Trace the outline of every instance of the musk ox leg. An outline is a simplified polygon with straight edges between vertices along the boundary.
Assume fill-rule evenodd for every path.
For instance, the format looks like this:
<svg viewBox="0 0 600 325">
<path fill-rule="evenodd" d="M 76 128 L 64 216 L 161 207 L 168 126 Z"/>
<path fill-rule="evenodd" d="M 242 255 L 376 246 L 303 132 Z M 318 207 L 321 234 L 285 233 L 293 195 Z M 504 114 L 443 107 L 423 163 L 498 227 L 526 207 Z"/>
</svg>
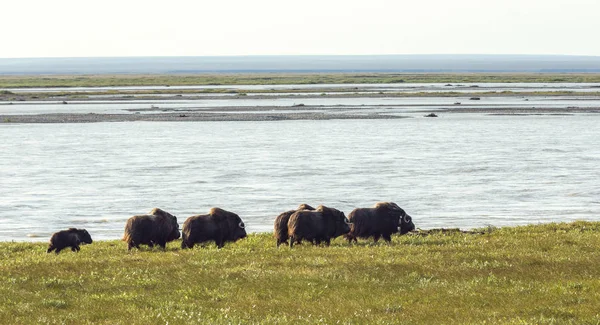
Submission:
<svg viewBox="0 0 600 325">
<path fill-rule="evenodd" d="M 325 239 L 325 244 L 326 246 L 330 246 L 330 241 L 332 240 L 328 239 Z"/>
<path fill-rule="evenodd" d="M 182 249 L 189 248 L 191 248 L 190 249 L 194 247 L 196 242 L 196 238 L 193 236 L 184 236 L 186 235 L 182 236 L 182 242 L 181 247 Z"/>
<path fill-rule="evenodd" d="M 148 242 L 148 247 L 151 248 L 155 247 L 154 246 L 154 243 L 150 242 L 149 244 Z"/>
<path fill-rule="evenodd" d="M 389 244 L 391 244 L 391 235 L 389 234 L 383 234 L 382 236 L 385 241 Z"/>
<path fill-rule="evenodd" d="M 380 238 L 380 234 L 376 234 L 375 236 L 374 234 L 374 242 L 377 243 Z"/>
<path fill-rule="evenodd" d="M 276 245 L 278 249 L 279 247 L 282 243 L 286 243 L 287 245 L 287 239 L 286 241 L 280 240 L 278 238 L 277 243 Z"/>
<path fill-rule="evenodd" d="M 290 247 L 294 246 L 292 245 L 295 244 L 302 244 L 302 238 L 300 237 L 290 237 Z"/>
<path fill-rule="evenodd" d="M 296 239 L 292 236 L 290 236 L 289 239 L 289 247 L 292 248 L 295 240 Z"/>
<path fill-rule="evenodd" d="M 58 255 L 60 252 L 64 247 L 62 248 L 56 248 L 55 253 Z"/>
<path fill-rule="evenodd" d="M 166 250 L 166 241 L 161 241 L 159 242 L 155 243 L 164 251 Z M 153 243 L 149 244 L 150 247 L 153 247 Z M 152 246 L 150 246 L 151 244 Z"/>
</svg>

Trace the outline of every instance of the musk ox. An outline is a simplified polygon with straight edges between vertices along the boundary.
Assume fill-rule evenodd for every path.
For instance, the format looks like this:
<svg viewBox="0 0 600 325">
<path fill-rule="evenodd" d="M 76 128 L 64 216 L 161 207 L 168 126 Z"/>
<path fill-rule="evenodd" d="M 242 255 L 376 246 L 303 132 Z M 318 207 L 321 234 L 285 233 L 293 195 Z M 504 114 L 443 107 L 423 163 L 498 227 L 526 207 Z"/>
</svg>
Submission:
<svg viewBox="0 0 600 325">
<path fill-rule="evenodd" d="M 290 210 L 282 213 L 276 217 L 274 224 L 274 236 L 277 241 L 277 248 L 283 243 L 287 243 L 288 237 L 288 222 L 290 217 L 293 213 L 297 211 L 308 210 L 312 211 L 315 210 L 312 206 L 305 204 L 300 204 L 296 210 Z"/>
<path fill-rule="evenodd" d="M 391 202 L 380 202 L 375 204 L 373 208 L 358 208 L 353 210 L 348 217 L 352 223 L 350 231 L 345 237 L 350 242 L 354 241 L 357 242 L 357 237 L 362 238 L 366 238 L 373 237 L 376 243 L 381 236 L 387 243 L 391 242 L 391 235 L 400 231 L 401 235 L 413 230 L 415 226 L 412 221 L 412 217 L 408 215 L 405 211 L 396 204 Z"/>
<path fill-rule="evenodd" d="M 179 226 L 177 222 L 177 218 L 169 213 L 158 208 L 154 208 L 146 215 L 137 215 L 129 218 L 126 224 L 124 234 L 122 240 L 128 243 L 128 251 L 133 247 L 140 248 L 139 245 L 144 244 L 152 248 L 155 244 L 165 249 L 166 243 L 180 238 Z"/>
<path fill-rule="evenodd" d="M 219 249 L 223 247 L 225 242 L 234 242 L 242 238 L 246 237 L 245 224 L 237 214 L 219 208 L 213 207 L 208 214 L 189 217 L 184 223 L 182 233 L 182 249 L 191 248 L 197 243 L 203 243 L 209 241 L 214 241 Z"/>
<path fill-rule="evenodd" d="M 51 253 L 54 249 L 57 255 L 63 249 L 67 247 L 71 247 L 72 252 L 78 252 L 80 249 L 79 244 L 90 244 L 93 242 L 91 237 L 87 230 L 83 229 L 69 228 L 69 229 L 60 231 L 53 234 L 50 239 L 50 243 L 46 253 Z"/>
<path fill-rule="evenodd" d="M 350 229 L 349 222 L 344 213 L 336 209 L 319 205 L 315 211 L 303 210 L 294 212 L 290 217 L 288 223 L 288 228 L 289 246 L 292 247 L 294 243 L 298 243 L 304 239 L 312 242 L 313 244 L 318 245 L 323 241 L 329 246 L 331 239 L 347 233 Z"/>
</svg>

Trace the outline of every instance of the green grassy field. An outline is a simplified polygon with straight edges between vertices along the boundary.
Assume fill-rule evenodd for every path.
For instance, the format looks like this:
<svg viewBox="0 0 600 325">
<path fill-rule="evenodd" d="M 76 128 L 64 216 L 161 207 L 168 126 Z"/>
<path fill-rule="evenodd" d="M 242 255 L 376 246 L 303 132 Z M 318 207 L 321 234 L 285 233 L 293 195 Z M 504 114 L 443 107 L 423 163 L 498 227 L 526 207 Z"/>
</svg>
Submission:
<svg viewBox="0 0 600 325">
<path fill-rule="evenodd" d="M 33 87 L 92 87 L 107 86 L 196 85 L 246 85 L 307 84 L 342 83 L 464 83 L 489 82 L 600 82 L 600 74 L 539 74 L 525 73 L 521 74 L 501 73 L 494 74 L 482 73 L 460 74 L 446 73 L 426 73 L 418 74 L 396 73 L 314 73 L 259 74 L 249 73 L 247 74 L 190 74 L 168 75 L 74 75 L 18 76 L 0 76 L 0 88 Z"/>
<path fill-rule="evenodd" d="M 467 234 L 455 232 L 398 236 L 393 238 L 393 244 L 360 242 L 351 247 L 341 239 L 334 240 L 331 247 L 298 246 L 291 250 L 287 247 L 276 248 L 271 234 L 255 234 L 217 251 L 214 245 L 182 251 L 178 242 L 169 243 L 166 253 L 157 249 L 127 252 L 125 243 L 118 241 L 97 242 L 83 247 L 78 254 L 66 251 L 58 255 L 45 253 L 46 243 L 0 243 L 0 322 L 8 324 L 199 324 L 203 323 L 344 324 L 483 324 L 600 324 L 600 223 L 577 222 L 568 224 L 550 224 L 488 230 L 483 234 Z"/>
</svg>

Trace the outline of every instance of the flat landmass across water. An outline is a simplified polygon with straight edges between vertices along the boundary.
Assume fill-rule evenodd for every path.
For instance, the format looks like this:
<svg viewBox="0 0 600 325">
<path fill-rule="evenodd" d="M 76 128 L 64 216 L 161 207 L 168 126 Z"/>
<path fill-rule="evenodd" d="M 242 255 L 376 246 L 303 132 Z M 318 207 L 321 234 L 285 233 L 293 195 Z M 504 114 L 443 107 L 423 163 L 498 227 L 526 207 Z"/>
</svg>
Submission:
<svg viewBox="0 0 600 325">
<path fill-rule="evenodd" d="M 72 76 L 0 76 L 0 118 L 0 123 L 70 123 L 148 121 L 258 121 L 348 119 L 389 119 L 407 117 L 402 111 L 390 114 L 385 109 L 408 107 L 420 117 L 432 113 L 478 113 L 507 115 L 599 113 L 600 105 L 592 104 L 600 100 L 600 83 L 600 74 L 448 74 L 352 73 L 274 74 L 208 74 L 186 75 L 94 75 Z M 66 105 L 74 103 L 108 105 L 122 111 L 118 114 L 91 111 L 83 112 L 70 111 L 66 106 L 58 112 L 49 112 L 20 114 L 18 109 L 24 105 Z M 548 85 L 570 83 L 586 83 L 584 91 L 571 89 L 567 86 L 513 89 L 506 87 L 488 89 L 472 83 L 483 85 L 487 83 L 540 83 Z M 376 105 L 369 102 L 402 98 L 445 99 L 445 103 L 423 104 Z M 303 100 L 320 100 L 335 99 L 362 100 L 362 104 L 333 106 L 304 104 Z M 484 109 L 478 105 L 481 99 L 523 99 L 519 105 L 497 105 L 493 103 Z M 439 83 L 433 90 L 413 87 L 385 89 L 374 86 L 381 84 L 401 86 L 406 83 Z M 312 87 L 256 88 L 252 85 L 309 85 Z M 147 104 L 147 108 L 119 109 L 123 103 Z M 587 101 L 586 105 L 553 105 L 564 100 Z M 228 105 L 204 106 L 206 101 L 230 101 Z M 544 99 L 544 104 L 537 106 L 526 102 L 530 98 Z M 275 101 L 288 99 L 295 103 L 288 106 L 277 106 Z M 168 86 L 210 86 L 207 88 L 172 88 Z M 272 104 L 249 104 L 254 100 L 271 101 Z M 191 107 L 182 108 L 172 103 L 190 103 Z M 235 106 L 241 101 L 246 101 L 246 106 Z M 158 86 L 159 89 L 136 88 Z M 200 107 L 193 107 L 194 103 L 200 103 Z M 239 85 L 249 85 L 245 89 Z M 116 87 L 110 89 L 96 87 Z M 56 92 L 51 90 L 60 87 Z"/>
<path fill-rule="evenodd" d="M 55 323 L 99 324 L 164 324 L 209 323 L 213 324 L 250 323 L 281 324 L 483 324 L 596 324 L 600 322 L 600 267 L 600 222 L 576 222 L 501 228 L 492 227 L 470 232 L 453 230 L 420 232 L 394 237 L 391 245 L 364 240 L 352 245 L 338 237 L 330 247 L 315 247 L 306 243 L 291 249 L 284 246 L 277 249 L 272 234 L 255 234 L 217 250 L 213 244 L 181 251 L 179 240 L 168 244 L 166 253 L 156 248 L 128 252 L 125 242 L 118 241 L 101 241 L 82 247 L 79 253 L 66 252 L 46 254 L 47 243 L 0 242 L 0 319 L 3 323 L 22 324 Z"/>
<path fill-rule="evenodd" d="M 542 73 L 417 73 L 410 74 L 406 73 L 247 73 L 225 74 L 210 74 L 206 74 L 146 75 L 54 75 L 32 76 L 0 76 L 0 88 L 55 87 L 98 87 L 121 86 L 171 86 L 194 85 L 262 85 L 301 84 L 352 84 L 413 83 L 596 83 L 600 82 L 600 73 L 564 73 L 560 74 Z"/>
</svg>

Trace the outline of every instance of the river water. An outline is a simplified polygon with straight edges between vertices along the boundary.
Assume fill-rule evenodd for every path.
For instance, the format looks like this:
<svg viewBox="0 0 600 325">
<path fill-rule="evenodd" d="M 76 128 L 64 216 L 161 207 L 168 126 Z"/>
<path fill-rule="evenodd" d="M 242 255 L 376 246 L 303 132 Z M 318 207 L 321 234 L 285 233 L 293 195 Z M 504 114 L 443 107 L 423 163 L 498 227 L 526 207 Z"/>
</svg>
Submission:
<svg viewBox="0 0 600 325">
<path fill-rule="evenodd" d="M 501 226 L 576 220 L 600 220 L 600 145 L 600 114 L 582 114 L 563 116 L 493 116 L 481 114 L 448 114 L 439 119 L 414 118 L 387 120 L 344 120 L 253 122 L 147 122 L 72 124 L 0 124 L 0 241 L 46 241 L 52 232 L 69 227 L 87 228 L 95 239 L 120 239 L 127 218 L 160 207 L 178 216 L 181 225 L 187 216 L 207 212 L 213 205 L 239 213 L 250 232 L 269 232 L 277 214 L 303 203 L 336 207 L 348 213 L 355 207 L 368 207 L 379 201 L 394 201 L 411 214 L 418 228 Z"/>
<path fill-rule="evenodd" d="M 576 92 L 581 92 L 600 91 L 600 83 L 569 83 L 555 82 L 553 83 L 391 83 L 369 84 L 289 84 L 267 85 L 263 84 L 253 85 L 199 85 L 163 86 L 130 86 L 96 87 L 64 87 L 42 88 L 0 88 L 0 90 L 5 90 L 17 93 L 40 92 L 91 92 L 111 90 L 128 91 L 153 90 L 182 90 L 187 89 L 210 90 L 222 90 L 226 89 L 235 90 L 291 90 L 308 90 L 354 88 L 375 91 L 380 91 L 382 90 L 404 92 L 439 91 L 443 90 L 461 92 L 471 92 L 476 91 L 480 88 L 485 91 L 551 91 L 564 90 Z"/>
</svg>

